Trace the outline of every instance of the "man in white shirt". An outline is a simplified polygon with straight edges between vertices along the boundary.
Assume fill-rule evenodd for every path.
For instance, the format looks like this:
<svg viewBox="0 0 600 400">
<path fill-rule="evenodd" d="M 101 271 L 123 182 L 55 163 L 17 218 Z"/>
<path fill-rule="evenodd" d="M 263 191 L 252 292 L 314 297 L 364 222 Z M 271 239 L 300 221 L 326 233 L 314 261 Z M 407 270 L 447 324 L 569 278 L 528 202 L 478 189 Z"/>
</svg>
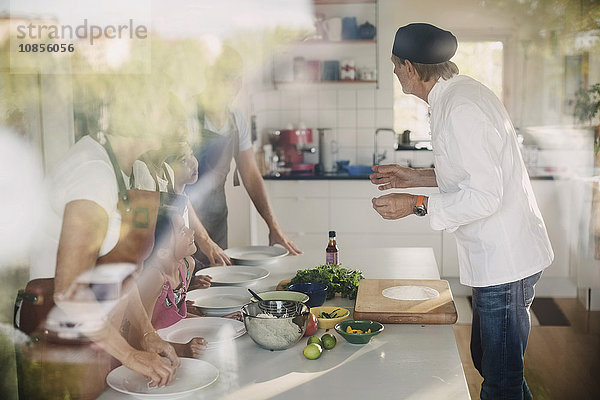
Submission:
<svg viewBox="0 0 600 400">
<path fill-rule="evenodd" d="M 473 315 L 471 351 L 474 364 L 484 379 L 481 390 L 481 399 L 527 399 L 532 397 L 523 375 L 524 355 L 530 329 L 529 309 L 534 295 L 534 286 L 544 269 L 550 265 L 554 256 L 542 217 L 537 205 L 519 149 L 515 132 L 507 112 L 498 98 L 485 86 L 469 77 L 458 75 L 458 67 L 450 61 L 457 48 L 456 38 L 449 32 L 428 24 L 410 24 L 397 30 L 392 53 L 394 71 L 405 93 L 414 95 L 429 104 L 432 141 L 435 168 L 417 170 L 396 165 L 374 166 L 371 181 L 381 189 L 438 186 L 441 192 L 428 197 L 402 193 L 387 194 L 373 200 L 373 208 L 385 219 L 398 219 L 413 214 L 421 216 L 429 214 L 431 227 L 436 230 L 446 230 L 455 234 L 458 250 L 461 283 L 473 287 Z"/>
</svg>

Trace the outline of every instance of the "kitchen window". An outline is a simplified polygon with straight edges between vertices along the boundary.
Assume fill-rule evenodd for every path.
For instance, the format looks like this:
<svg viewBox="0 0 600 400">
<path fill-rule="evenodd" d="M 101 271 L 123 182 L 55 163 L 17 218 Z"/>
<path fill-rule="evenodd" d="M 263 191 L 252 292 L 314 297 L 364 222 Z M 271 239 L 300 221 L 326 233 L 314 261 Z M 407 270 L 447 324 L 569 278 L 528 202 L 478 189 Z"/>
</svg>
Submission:
<svg viewBox="0 0 600 400">
<path fill-rule="evenodd" d="M 502 100 L 502 95 L 504 68 L 504 45 L 502 41 L 496 40 L 487 40 L 485 41 L 460 41 L 457 51 L 452 60 L 459 68 L 460 74 L 468 75 L 481 82 L 489 88 Z M 394 76 L 394 128 L 396 132 L 401 133 L 407 129 L 411 131 L 411 140 L 430 140 L 430 131 L 428 117 L 428 106 L 415 96 L 403 94 L 399 81 Z"/>
</svg>

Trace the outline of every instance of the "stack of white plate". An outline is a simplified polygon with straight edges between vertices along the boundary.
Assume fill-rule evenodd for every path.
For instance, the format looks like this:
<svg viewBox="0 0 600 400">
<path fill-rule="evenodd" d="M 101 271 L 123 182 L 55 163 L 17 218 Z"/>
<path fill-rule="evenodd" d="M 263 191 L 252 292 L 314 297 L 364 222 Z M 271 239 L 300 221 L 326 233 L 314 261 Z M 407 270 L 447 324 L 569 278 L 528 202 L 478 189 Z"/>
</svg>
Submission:
<svg viewBox="0 0 600 400">
<path fill-rule="evenodd" d="M 202 269 L 195 274 L 198 275 L 210 275 L 212 278 L 211 285 L 247 286 L 267 277 L 269 275 L 269 271 L 259 267 L 235 265 L 236 266 L 221 266 Z"/>
<path fill-rule="evenodd" d="M 274 262 L 278 259 L 284 257 L 290 253 L 285 248 L 277 246 L 247 246 L 245 247 L 230 248 L 225 250 L 226 255 L 231 259 L 234 264 L 248 265 L 252 266 L 269 264 Z"/>
<path fill-rule="evenodd" d="M 201 337 L 205 339 L 207 343 L 207 349 L 211 349 L 227 343 L 243 335 L 246 331 L 243 322 L 227 318 L 207 317 L 202 317 L 198 318 L 186 318 L 166 328 L 156 331 L 163 340 L 175 343 L 185 344 L 195 337 Z"/>
<path fill-rule="evenodd" d="M 219 317 L 240 310 L 243 305 L 249 303 L 251 295 L 245 288 L 236 286 L 224 286 L 220 287 L 211 287 L 204 289 L 198 289 L 188 292 L 186 299 L 194 302 L 194 305 L 203 313 L 207 316 L 212 316 Z M 227 267 L 218 267 L 224 269 Z"/>
</svg>

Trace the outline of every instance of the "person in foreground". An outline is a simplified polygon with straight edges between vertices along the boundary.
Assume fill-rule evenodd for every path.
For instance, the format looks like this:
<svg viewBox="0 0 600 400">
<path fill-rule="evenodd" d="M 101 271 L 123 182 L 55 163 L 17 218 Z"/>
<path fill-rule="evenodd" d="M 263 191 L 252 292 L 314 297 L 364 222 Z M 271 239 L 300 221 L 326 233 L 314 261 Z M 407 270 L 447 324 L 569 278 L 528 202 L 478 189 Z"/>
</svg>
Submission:
<svg viewBox="0 0 600 400">
<path fill-rule="evenodd" d="M 530 330 L 529 309 L 534 297 L 534 287 L 544 269 L 552 263 L 554 255 L 519 149 L 515 131 L 503 104 L 487 87 L 472 78 L 458 74 L 458 67 L 450 60 L 456 51 L 457 41 L 453 34 L 429 24 L 417 23 L 400 27 L 396 34 L 391 57 L 396 75 L 405 93 L 414 95 L 429 104 L 432 141 L 435 168 L 417 170 L 396 165 L 374 166 L 370 179 L 381 190 L 416 187 L 438 187 L 441 193 L 428 196 L 399 193 L 386 194 L 372 200 L 373 208 L 385 219 L 399 219 L 412 214 L 428 216 L 432 229 L 453 232 L 457 242 L 461 283 L 472 287 L 473 309 L 471 352 L 474 364 L 484 379 L 481 389 L 481 399 L 532 399 L 531 393 L 524 378 L 524 356 Z"/>
</svg>

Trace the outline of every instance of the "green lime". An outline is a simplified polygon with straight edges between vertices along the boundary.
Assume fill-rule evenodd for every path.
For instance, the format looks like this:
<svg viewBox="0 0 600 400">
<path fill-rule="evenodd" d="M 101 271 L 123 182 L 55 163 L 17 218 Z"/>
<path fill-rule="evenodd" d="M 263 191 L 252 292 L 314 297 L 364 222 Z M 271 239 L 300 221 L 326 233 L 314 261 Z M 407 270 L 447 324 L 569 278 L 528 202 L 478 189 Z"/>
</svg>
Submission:
<svg viewBox="0 0 600 400">
<path fill-rule="evenodd" d="M 307 344 L 311 344 L 313 343 L 317 344 L 322 347 L 323 346 L 323 342 L 321 340 L 318 336 L 312 336 L 308 338 Z"/>
<path fill-rule="evenodd" d="M 336 345 L 336 341 L 337 343 L 336 337 L 331 334 L 327 333 L 321 337 L 321 340 L 323 344 L 323 348 L 328 350 L 333 349 Z"/>
<path fill-rule="evenodd" d="M 306 358 L 312 360 L 318 359 L 321 356 L 322 352 L 322 348 L 319 344 L 315 343 L 310 343 L 304 348 L 303 353 Z"/>
</svg>

